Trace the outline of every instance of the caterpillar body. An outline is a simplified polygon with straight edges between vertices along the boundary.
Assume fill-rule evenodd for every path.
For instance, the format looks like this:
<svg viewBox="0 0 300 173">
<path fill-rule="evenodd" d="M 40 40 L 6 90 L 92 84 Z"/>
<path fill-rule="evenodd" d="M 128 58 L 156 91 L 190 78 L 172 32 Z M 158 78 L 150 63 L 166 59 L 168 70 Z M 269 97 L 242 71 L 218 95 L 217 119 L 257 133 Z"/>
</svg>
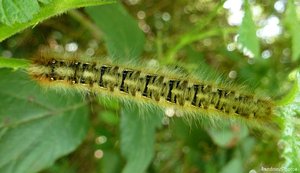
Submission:
<svg viewBox="0 0 300 173">
<path fill-rule="evenodd" d="M 273 112 L 273 103 L 269 99 L 260 97 L 253 94 L 244 92 L 242 87 L 223 85 L 197 79 L 197 78 L 176 73 L 171 74 L 159 68 L 134 67 L 96 60 L 84 60 L 73 58 L 40 57 L 34 60 L 28 70 L 31 76 L 37 81 L 51 85 L 63 85 L 64 88 L 70 87 L 85 91 L 114 96 L 118 98 L 135 100 L 136 102 L 147 103 L 164 108 L 173 108 L 183 113 L 187 112 L 197 116 L 197 114 L 203 115 L 220 116 L 232 118 L 232 117 L 244 120 L 252 120 L 262 122 L 269 120 L 272 116 Z"/>
</svg>

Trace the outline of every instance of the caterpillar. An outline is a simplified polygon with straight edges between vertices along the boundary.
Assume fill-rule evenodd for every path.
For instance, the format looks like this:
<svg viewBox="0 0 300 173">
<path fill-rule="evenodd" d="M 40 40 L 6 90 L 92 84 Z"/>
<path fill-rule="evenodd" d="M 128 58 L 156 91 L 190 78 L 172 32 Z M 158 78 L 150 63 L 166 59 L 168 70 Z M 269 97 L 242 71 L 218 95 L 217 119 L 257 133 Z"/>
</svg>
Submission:
<svg viewBox="0 0 300 173">
<path fill-rule="evenodd" d="M 252 93 L 243 91 L 243 87 L 230 85 L 218 84 L 204 80 L 200 80 L 195 77 L 182 74 L 177 72 L 169 73 L 161 68 L 140 67 L 114 63 L 103 60 L 91 60 L 68 57 L 69 58 L 59 58 L 55 56 L 46 57 L 46 55 L 33 60 L 32 65 L 28 68 L 29 73 L 36 81 L 49 86 L 60 86 L 64 88 L 76 88 L 77 90 L 109 95 L 117 98 L 133 100 L 138 103 L 149 104 L 162 108 L 174 108 L 176 111 L 193 115 L 208 116 L 214 116 L 217 118 L 223 117 L 231 119 L 252 120 L 256 122 L 265 122 L 271 119 L 273 114 L 274 105 L 270 99 L 266 98 L 260 97 Z"/>
</svg>

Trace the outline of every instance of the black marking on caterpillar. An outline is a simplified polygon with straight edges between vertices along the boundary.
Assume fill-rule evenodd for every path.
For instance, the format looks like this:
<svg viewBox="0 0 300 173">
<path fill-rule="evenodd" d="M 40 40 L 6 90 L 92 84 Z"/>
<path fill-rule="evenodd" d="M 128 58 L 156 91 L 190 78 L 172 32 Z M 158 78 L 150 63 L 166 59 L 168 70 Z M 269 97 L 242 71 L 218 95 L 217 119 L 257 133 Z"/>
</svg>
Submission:
<svg viewBox="0 0 300 173">
<path fill-rule="evenodd" d="M 171 107 L 175 107 L 181 109 L 188 109 L 195 112 L 199 111 L 203 113 L 208 111 L 220 113 L 226 116 L 233 115 L 244 118 L 267 119 L 272 115 L 273 104 L 269 100 L 256 97 L 255 95 L 247 94 L 232 88 L 209 84 L 203 81 L 184 79 L 166 74 L 159 74 L 145 70 L 125 67 L 117 65 L 109 64 L 98 62 L 92 62 L 75 60 L 57 59 L 37 59 L 29 69 L 32 76 L 40 81 L 47 81 L 55 83 L 60 82 L 71 85 L 79 85 L 84 87 L 91 91 L 106 92 L 110 93 L 115 96 L 126 95 L 134 99 L 141 100 L 145 102 L 150 101 L 158 106 Z"/>
</svg>

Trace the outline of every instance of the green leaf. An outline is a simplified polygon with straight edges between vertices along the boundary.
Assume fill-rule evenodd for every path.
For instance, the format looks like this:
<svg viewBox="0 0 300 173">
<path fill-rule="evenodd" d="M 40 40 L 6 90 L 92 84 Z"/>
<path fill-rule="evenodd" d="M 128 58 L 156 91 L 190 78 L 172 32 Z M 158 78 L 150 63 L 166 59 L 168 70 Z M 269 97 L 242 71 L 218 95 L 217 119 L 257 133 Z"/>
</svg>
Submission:
<svg viewBox="0 0 300 173">
<path fill-rule="evenodd" d="M 111 5 L 92 7 L 86 8 L 86 11 L 94 21 L 104 34 L 104 38 L 110 55 L 111 56 L 121 59 L 127 59 L 138 58 L 143 50 L 145 39 L 143 32 L 139 29 L 137 23 L 126 11 L 123 6 L 118 3 L 116 4 L 109 4 Z"/>
<path fill-rule="evenodd" d="M 122 161 L 120 154 L 113 151 L 105 151 L 105 157 L 103 157 L 101 165 L 102 172 L 105 173 L 120 173 L 121 171 L 121 163 L 122 165 L 121 159 Z"/>
<path fill-rule="evenodd" d="M 243 165 L 242 160 L 240 157 L 236 157 L 234 158 L 231 160 L 230 160 L 228 164 L 227 163 L 225 167 L 223 167 L 223 170 L 222 168 L 221 173 L 228 173 L 237 172 L 235 173 L 240 172 L 244 172 L 242 165 Z"/>
<path fill-rule="evenodd" d="M 291 35 L 292 43 L 292 60 L 294 60 L 294 61 L 298 59 L 300 55 L 300 24 L 298 18 L 297 19 L 296 7 L 293 0 L 289 0 L 287 4 L 287 7 L 285 17 L 285 21 Z"/>
<path fill-rule="evenodd" d="M 299 87 L 297 82 L 295 81 L 293 84 L 293 85 L 289 92 L 281 99 L 277 101 L 276 100 L 276 105 L 282 106 L 290 103 L 294 100 L 299 91 Z"/>
<path fill-rule="evenodd" d="M 4 24 L 0 25 L 0 42 L 16 33 L 21 31 L 28 27 L 35 25 L 36 25 L 46 19 L 51 17 L 62 13 L 74 8 L 84 7 L 96 5 L 101 5 L 111 3 L 115 1 L 111 0 L 57 0 L 52 0 L 51 4 L 45 5 L 43 5 L 40 9 L 36 1 L 37 7 L 31 7 L 29 2 L 34 2 L 34 0 L 21 1 L 17 0 L 13 1 L 9 0 L 0 0 L 3 4 L 11 4 L 9 5 L 3 5 L 3 7 L 6 7 L 5 9 L 0 7 L 0 14 L 1 18 L 0 19 L 6 22 L 7 24 L 8 20 L 12 25 L 11 26 L 5 25 Z M 11 11 L 19 7 L 22 12 L 23 6 L 31 10 L 37 9 L 40 12 L 36 14 L 34 12 L 30 15 L 27 14 L 27 17 L 23 17 L 19 19 L 18 19 L 20 14 L 13 14 L 13 17 L 9 17 L 6 11 L 8 7 L 10 12 Z M 23 4 L 21 9 L 19 6 L 15 6 L 11 5 L 13 3 L 11 2 L 25 3 Z M 25 23 L 15 23 L 19 20 L 23 22 L 28 21 Z M 44 2 L 49 2 L 49 0 L 42 0 L 41 2 L 46 3 Z M 13 18 L 14 20 L 10 19 Z M 34 16 L 32 15 L 35 14 Z"/>
<path fill-rule="evenodd" d="M 0 57 L 0 68 L 3 67 L 8 67 L 16 69 L 21 68 L 25 69 L 26 68 L 29 66 L 30 62 L 29 60 L 24 59 L 8 58 Z"/>
<path fill-rule="evenodd" d="M 49 90 L 42 90 L 23 73 L 19 71 L 12 72 L 10 69 L 0 69 L 0 74 L 1 78 L 0 83 L 0 154 L 0 172 L 27 173 L 37 172 L 52 165 L 56 159 L 73 151 L 82 141 L 87 131 L 88 125 L 88 110 L 86 104 L 80 96 L 76 95 L 69 96 Z"/>
<path fill-rule="evenodd" d="M 145 171 L 152 159 L 154 155 L 154 142 L 155 128 L 161 124 L 161 120 L 162 116 L 159 116 L 159 111 L 151 111 L 141 112 L 137 105 L 131 105 L 131 109 L 123 109 L 121 113 L 121 149 L 123 156 L 127 159 L 127 163 L 122 173 L 141 173 Z"/>
<path fill-rule="evenodd" d="M 248 134 L 248 130 L 246 126 L 241 124 L 241 125 L 238 124 L 234 125 L 230 125 L 224 124 L 224 128 L 216 129 L 218 128 L 212 128 L 208 129 L 208 133 L 211 137 L 214 142 L 219 146 L 224 147 L 232 147 L 236 145 L 237 145 L 237 143 L 244 139 Z M 232 128 L 234 127 L 235 129 Z"/>
<path fill-rule="evenodd" d="M 117 116 L 115 112 L 109 111 L 101 111 L 98 116 L 99 116 L 100 119 L 104 122 L 111 125 L 118 125 L 119 121 L 119 117 Z"/>
<path fill-rule="evenodd" d="M 248 55 L 250 57 L 260 58 L 260 49 L 259 40 L 256 35 L 256 27 L 254 21 L 253 21 L 250 7 L 247 1 L 245 0 L 244 3 L 244 9 L 245 13 L 243 18 L 241 26 L 240 26 L 238 34 L 239 34 L 238 41 L 240 49 L 242 50 L 244 54 Z"/>
<path fill-rule="evenodd" d="M 1 22 L 7 25 L 11 25 L 15 23 L 23 23 L 28 21 L 32 19 L 35 14 L 39 12 L 40 8 L 39 4 L 37 0 L 15 1 L 7 0 L 6 0 L 1 0 L 1 5 L 2 5 L 0 9 L 0 22 Z M 41 2 L 46 4 L 50 2 L 48 1 L 41 1 Z"/>
</svg>

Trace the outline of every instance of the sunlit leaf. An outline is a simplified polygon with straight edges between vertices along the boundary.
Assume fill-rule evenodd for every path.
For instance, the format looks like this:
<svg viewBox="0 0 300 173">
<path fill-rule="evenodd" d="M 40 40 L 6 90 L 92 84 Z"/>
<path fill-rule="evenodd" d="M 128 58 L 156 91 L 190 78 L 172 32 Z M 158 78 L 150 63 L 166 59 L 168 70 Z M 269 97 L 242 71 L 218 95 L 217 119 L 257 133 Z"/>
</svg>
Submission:
<svg viewBox="0 0 300 173">
<path fill-rule="evenodd" d="M 241 26 L 240 26 L 238 34 L 239 34 L 238 41 L 240 49 L 244 52 L 243 53 L 250 57 L 260 58 L 260 51 L 259 40 L 257 36 L 256 35 L 256 26 L 252 18 L 251 10 L 249 5 L 246 0 L 244 4 L 244 9 L 245 13 L 243 18 Z"/>
</svg>

